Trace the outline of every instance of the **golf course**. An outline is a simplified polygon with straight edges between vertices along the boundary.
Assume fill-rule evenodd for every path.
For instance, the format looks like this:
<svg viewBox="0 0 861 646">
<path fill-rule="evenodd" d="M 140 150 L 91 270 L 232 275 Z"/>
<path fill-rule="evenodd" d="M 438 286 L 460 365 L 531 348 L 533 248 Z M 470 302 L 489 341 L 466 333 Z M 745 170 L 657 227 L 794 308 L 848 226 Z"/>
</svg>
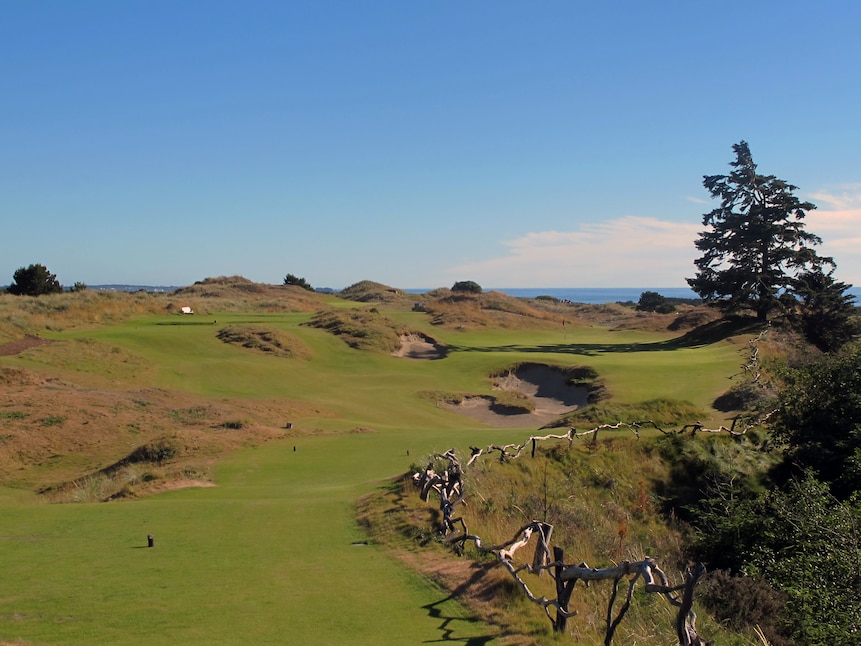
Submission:
<svg viewBox="0 0 861 646">
<path fill-rule="evenodd" d="M 471 447 L 522 441 L 559 416 L 539 400 L 519 411 L 492 412 L 502 375 L 514 375 L 523 364 L 544 370 L 589 369 L 601 386 L 602 400 L 622 407 L 660 398 L 687 404 L 703 425 L 719 427 L 729 416 L 712 408 L 739 369 L 750 335 L 696 335 L 696 322 L 672 326 L 687 310 L 665 315 L 637 313 L 633 307 L 523 302 L 496 294 L 467 297 L 414 295 L 375 286 L 383 295 L 317 294 L 290 286 L 257 287 L 239 279 L 206 282 L 173 294 L 105 294 L 86 291 L 29 298 L 0 295 L 4 323 L 0 329 L 0 388 L 0 643 L 18 646 L 117 644 L 283 644 L 576 643 L 543 627 L 531 636 L 511 636 L 398 555 L 398 549 L 373 538 L 357 517 L 358 502 L 392 491 L 392 481 L 450 448 L 467 457 Z M 623 444 L 639 441 L 622 429 L 602 436 Z M 465 409 L 490 401 L 491 413 L 471 416 Z M 529 607 L 536 627 L 546 622 L 540 609 Z M 536 382 L 528 399 L 544 386 Z"/>
</svg>

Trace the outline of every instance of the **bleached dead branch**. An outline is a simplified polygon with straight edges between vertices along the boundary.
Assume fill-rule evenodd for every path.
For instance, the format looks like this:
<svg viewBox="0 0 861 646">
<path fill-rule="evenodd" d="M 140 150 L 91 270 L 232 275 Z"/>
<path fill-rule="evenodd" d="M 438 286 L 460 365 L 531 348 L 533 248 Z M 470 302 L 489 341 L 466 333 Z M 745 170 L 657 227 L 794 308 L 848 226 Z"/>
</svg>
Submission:
<svg viewBox="0 0 861 646">
<path fill-rule="evenodd" d="M 648 557 L 638 562 L 625 561 L 615 566 L 597 569 L 582 563 L 576 565 L 565 563 L 563 550 L 550 544 L 553 528 L 550 523 L 534 520 L 518 529 L 512 538 L 500 545 L 485 545 L 481 537 L 470 533 L 462 516 L 453 517 L 454 510 L 463 500 L 462 466 L 453 449 L 441 454 L 435 454 L 424 472 L 414 474 L 413 479 L 426 501 L 430 490 L 440 494 L 440 508 L 443 514 L 441 533 L 443 542 L 457 546 L 460 553 L 468 541 L 481 553 L 492 553 L 500 565 L 508 571 L 519 588 L 531 602 L 541 606 L 556 631 L 564 632 L 568 618 L 576 615 L 567 607 L 576 581 L 588 582 L 610 580 L 614 584 L 607 607 L 605 636 L 605 645 L 611 644 L 614 633 L 630 607 L 637 582 L 642 579 L 645 591 L 660 594 L 679 609 L 675 624 L 680 646 L 693 646 L 703 644 L 696 631 L 696 616 L 692 609 L 694 587 L 706 570 L 701 564 L 688 570 L 684 584 L 670 585 L 666 575 L 653 559 Z M 539 575 L 547 570 L 556 583 L 556 597 L 550 598 L 533 592 L 523 574 Z M 493 450 L 500 450 L 503 456 L 513 449 L 516 457 L 529 442 L 552 439 L 573 439 L 570 433 L 562 436 L 531 437 L 523 445 L 489 446 Z M 614 615 L 619 583 L 627 577 L 627 591 L 624 601 Z M 531 560 L 517 563 L 516 555 L 532 543 L 534 547 Z M 433 469 L 435 460 L 446 460 L 448 464 L 442 476 Z M 474 449 L 467 467 L 481 454 L 489 452 Z"/>
</svg>

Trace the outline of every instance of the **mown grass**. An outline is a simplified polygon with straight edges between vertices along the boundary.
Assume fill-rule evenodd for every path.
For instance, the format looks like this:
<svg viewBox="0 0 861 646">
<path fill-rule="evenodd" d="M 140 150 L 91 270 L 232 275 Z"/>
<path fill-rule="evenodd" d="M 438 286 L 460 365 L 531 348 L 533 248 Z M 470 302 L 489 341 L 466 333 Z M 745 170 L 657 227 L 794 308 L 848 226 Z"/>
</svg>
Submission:
<svg viewBox="0 0 861 646">
<path fill-rule="evenodd" d="M 730 385 L 727 377 L 737 371 L 740 346 L 729 341 L 680 348 L 670 344 L 673 333 L 579 327 L 569 329 L 484 327 L 479 331 L 433 324 L 422 312 L 386 312 L 386 318 L 445 342 L 450 354 L 442 361 L 412 361 L 351 347 L 325 329 L 307 326 L 313 311 L 240 312 L 207 300 L 206 317 L 184 318 L 158 309 L 107 317 L 85 316 L 86 324 L 48 322 L 29 313 L 30 327 L 4 327 L 8 338 L 34 327 L 56 343 L 0 359 L 2 366 L 27 369 L 56 378 L 90 384 L 98 377 L 118 388 L 154 388 L 186 392 L 202 398 L 286 399 L 308 403 L 294 419 L 295 434 L 283 440 L 241 450 L 222 460 L 213 474 L 218 487 L 177 491 L 143 499 L 103 504 L 45 505 L 21 490 L 0 489 L 3 522 L 0 536 L 0 640 L 36 644 L 150 644 L 411 643 L 492 638 L 497 630 L 475 619 L 432 582 L 398 564 L 383 547 L 371 544 L 353 517 L 355 501 L 406 469 L 417 457 L 456 446 L 465 455 L 470 445 L 522 440 L 525 429 L 497 430 L 441 409 L 422 392 L 491 393 L 493 371 L 522 361 L 593 367 L 616 402 L 637 403 L 664 396 L 688 401 L 714 419 L 721 417 L 709 404 Z M 304 358 L 275 357 L 218 339 L 218 330 L 239 325 L 279 331 L 308 349 Z M 195 407 L 176 409 L 176 428 L 192 427 L 208 418 Z M 155 536 L 155 548 L 144 547 L 149 533 Z M 49 416 L 27 410 L 29 421 Z"/>
</svg>

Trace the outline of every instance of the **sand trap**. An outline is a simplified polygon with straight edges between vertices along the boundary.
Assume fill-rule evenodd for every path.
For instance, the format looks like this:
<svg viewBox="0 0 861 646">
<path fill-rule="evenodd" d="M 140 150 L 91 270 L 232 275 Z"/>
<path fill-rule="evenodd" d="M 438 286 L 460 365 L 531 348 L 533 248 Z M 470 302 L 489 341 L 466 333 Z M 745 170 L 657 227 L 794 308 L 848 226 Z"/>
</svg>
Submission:
<svg viewBox="0 0 861 646">
<path fill-rule="evenodd" d="M 492 426 L 509 428 L 522 427 L 540 427 L 563 415 L 587 404 L 589 391 L 586 387 L 567 385 L 568 377 L 560 370 L 547 365 L 529 364 L 521 367 L 505 376 L 495 379 L 494 389 L 521 392 L 533 401 L 535 408 L 531 413 L 511 413 L 510 410 L 496 405 L 493 397 L 487 396 L 466 397 L 460 404 L 442 404 L 448 410 L 463 414 Z"/>
<path fill-rule="evenodd" d="M 408 334 L 400 335 L 400 348 L 392 354 L 403 358 L 432 360 L 444 358 L 446 354 L 445 348 L 439 344 L 432 338 L 419 333 L 412 333 Z"/>
</svg>

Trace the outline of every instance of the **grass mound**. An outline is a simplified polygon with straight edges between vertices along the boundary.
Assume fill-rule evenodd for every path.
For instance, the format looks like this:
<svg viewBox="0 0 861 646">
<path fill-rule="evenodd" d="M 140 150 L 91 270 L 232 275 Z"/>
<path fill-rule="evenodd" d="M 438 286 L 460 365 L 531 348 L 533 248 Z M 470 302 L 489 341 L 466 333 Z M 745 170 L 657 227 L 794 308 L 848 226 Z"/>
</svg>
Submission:
<svg viewBox="0 0 861 646">
<path fill-rule="evenodd" d="M 347 300 L 358 302 L 391 302 L 403 300 L 408 295 L 402 289 L 395 288 L 376 282 L 368 280 L 363 280 L 349 286 L 338 293 L 338 297 Z"/>
<path fill-rule="evenodd" d="M 192 285 L 178 289 L 170 295 L 171 301 L 168 306 L 169 311 L 177 311 L 184 306 L 192 307 L 197 315 L 210 311 L 235 312 L 283 312 L 292 311 L 309 312 L 319 309 L 324 296 L 297 286 L 273 285 L 253 282 L 241 276 L 226 277 L 222 276 L 197 281 Z"/>
<path fill-rule="evenodd" d="M 587 425 L 592 426 L 604 424 L 613 424 L 623 420 L 629 423 L 653 422 L 659 427 L 670 427 L 704 417 L 706 413 L 689 402 L 675 400 L 668 398 L 657 398 L 633 404 L 628 404 L 605 401 L 590 404 L 562 417 L 551 425 L 554 427 L 574 427 Z"/>
<path fill-rule="evenodd" d="M 422 309 L 430 315 L 432 325 L 462 328 L 487 327 L 497 327 L 507 329 L 519 329 L 527 327 L 549 327 L 559 325 L 562 320 L 556 314 L 540 308 L 534 307 L 524 300 L 494 291 L 478 294 L 456 294 L 449 291 L 442 291 L 438 297 L 422 301 Z"/>
<path fill-rule="evenodd" d="M 305 325 L 326 330 L 339 337 L 351 347 L 362 350 L 370 350 L 391 353 L 399 349 L 401 344 L 401 335 L 407 333 L 402 326 L 381 314 L 370 310 L 327 310 L 318 313 L 309 321 Z"/>
<path fill-rule="evenodd" d="M 535 403 L 534 399 L 523 393 L 516 391 L 503 391 L 502 393 L 494 397 L 494 402 L 493 407 L 498 410 L 502 414 L 515 414 L 530 413 L 535 410 Z"/>
<path fill-rule="evenodd" d="M 310 349 L 298 339 L 283 331 L 275 328 L 240 324 L 228 326 L 218 331 L 217 337 L 226 343 L 232 344 L 281 357 L 289 358 L 310 359 L 311 355 Z"/>
</svg>

